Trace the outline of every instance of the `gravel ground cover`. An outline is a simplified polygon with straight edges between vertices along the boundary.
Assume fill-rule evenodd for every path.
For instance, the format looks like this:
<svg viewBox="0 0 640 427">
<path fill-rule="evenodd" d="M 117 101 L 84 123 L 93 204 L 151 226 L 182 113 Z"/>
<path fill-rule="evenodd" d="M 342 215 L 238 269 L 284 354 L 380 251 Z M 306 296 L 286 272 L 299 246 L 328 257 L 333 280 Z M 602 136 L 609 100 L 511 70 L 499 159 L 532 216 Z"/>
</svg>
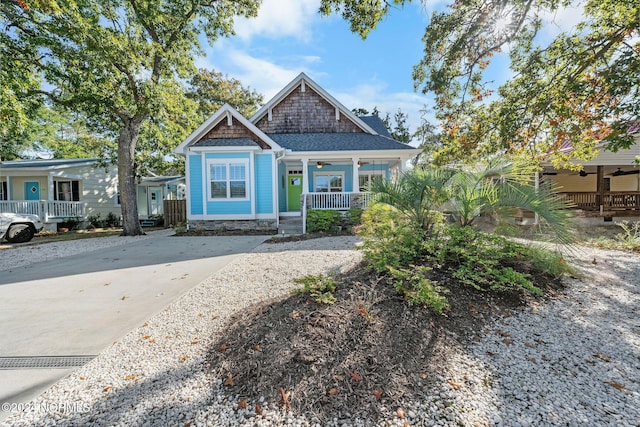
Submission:
<svg viewBox="0 0 640 427">
<path fill-rule="evenodd" d="M 428 400 L 407 403 L 378 425 L 457 425 L 472 426 L 495 425 L 612 425 L 640 426 L 640 260 L 636 254 L 587 249 L 574 255 L 581 277 L 567 279 L 569 288 L 550 300 L 497 319 L 472 346 L 458 347 L 437 379 L 439 384 Z M 223 381 L 210 377 L 206 356 L 208 348 L 222 332 L 229 317 L 251 304 L 288 293 L 294 286 L 292 278 L 334 270 L 346 270 L 360 261 L 362 255 L 353 249 L 357 239 L 352 237 L 336 237 L 260 246 L 213 275 L 166 309 L 109 347 L 93 361 L 57 383 L 35 401 L 32 410 L 14 415 L 3 422 L 5 426 L 58 425 L 120 425 L 124 426 L 191 425 L 231 426 L 240 424 L 263 426 L 297 426 L 318 425 L 317 421 L 258 402 L 250 402 L 245 406 L 238 396 L 225 395 Z M 37 410 L 60 402 L 75 403 L 82 411 L 49 411 Z M 333 419 L 328 425 L 372 425 L 365 419 Z"/>
</svg>

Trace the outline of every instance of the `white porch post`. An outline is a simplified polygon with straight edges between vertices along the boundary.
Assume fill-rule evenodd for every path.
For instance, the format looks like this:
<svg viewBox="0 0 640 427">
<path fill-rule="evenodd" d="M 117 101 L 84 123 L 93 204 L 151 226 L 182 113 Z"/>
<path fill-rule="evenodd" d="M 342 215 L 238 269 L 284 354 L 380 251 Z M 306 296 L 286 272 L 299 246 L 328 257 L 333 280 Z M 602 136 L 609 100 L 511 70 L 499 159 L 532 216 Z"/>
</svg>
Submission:
<svg viewBox="0 0 640 427">
<path fill-rule="evenodd" d="M 47 178 L 48 182 L 48 195 L 47 200 L 52 201 L 55 199 L 54 196 L 54 186 L 53 175 L 50 173 L 49 173 Z"/>
<path fill-rule="evenodd" d="M 400 158 L 400 172 L 403 173 L 405 172 L 407 168 L 406 164 L 409 159 L 407 158 Z"/>
<path fill-rule="evenodd" d="M 302 158 L 303 171 L 303 175 L 302 186 L 303 184 L 302 193 L 303 199 L 301 204 L 302 216 L 302 233 L 306 235 L 306 223 L 307 205 L 306 203 L 309 183 L 308 178 L 308 158 Z"/>
<path fill-rule="evenodd" d="M 359 162 L 359 158 L 352 158 L 353 166 L 353 177 L 352 182 L 353 180 L 352 188 L 352 192 L 356 193 L 360 193 L 359 186 L 359 170 L 358 166 Z"/>
<path fill-rule="evenodd" d="M 309 180 L 308 173 L 308 163 L 309 159 L 308 158 L 304 158 L 302 159 L 303 179 L 303 183 L 302 194 L 306 194 L 308 193 L 309 183 L 308 178 Z"/>
</svg>

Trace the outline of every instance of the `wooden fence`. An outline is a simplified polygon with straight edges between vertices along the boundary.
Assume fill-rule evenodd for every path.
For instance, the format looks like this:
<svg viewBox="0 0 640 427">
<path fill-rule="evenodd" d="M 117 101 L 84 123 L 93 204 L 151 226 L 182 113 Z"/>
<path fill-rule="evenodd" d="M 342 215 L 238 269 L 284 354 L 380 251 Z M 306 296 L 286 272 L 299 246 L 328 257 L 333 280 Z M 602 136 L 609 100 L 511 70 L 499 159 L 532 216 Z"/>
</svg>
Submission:
<svg viewBox="0 0 640 427">
<path fill-rule="evenodd" d="M 182 224 L 186 223 L 187 217 L 186 200 L 164 200 L 164 222 L 165 228 L 168 228 L 182 223 Z"/>
</svg>

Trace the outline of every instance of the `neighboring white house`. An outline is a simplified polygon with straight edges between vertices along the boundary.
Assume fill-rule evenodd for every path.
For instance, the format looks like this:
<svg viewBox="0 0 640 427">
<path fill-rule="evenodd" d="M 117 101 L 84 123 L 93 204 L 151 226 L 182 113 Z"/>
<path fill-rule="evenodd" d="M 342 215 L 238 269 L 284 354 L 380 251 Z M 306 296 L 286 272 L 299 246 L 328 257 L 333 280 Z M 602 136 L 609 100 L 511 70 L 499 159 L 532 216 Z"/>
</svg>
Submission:
<svg viewBox="0 0 640 427">
<path fill-rule="evenodd" d="M 110 212 L 120 218 L 121 212 L 118 194 L 117 169 L 114 165 L 103 166 L 97 165 L 97 159 L 56 159 L 48 160 L 38 159 L 36 160 L 21 160 L 0 162 L 0 212 L 30 213 L 38 215 L 45 224 L 45 229 L 55 231 L 58 224 L 72 218 L 84 221 L 90 216 L 100 215 L 104 219 Z M 141 219 L 163 214 L 163 199 L 178 198 L 179 193 L 184 193 L 184 178 L 179 176 L 165 177 L 142 177 L 138 187 L 138 206 Z"/>
</svg>

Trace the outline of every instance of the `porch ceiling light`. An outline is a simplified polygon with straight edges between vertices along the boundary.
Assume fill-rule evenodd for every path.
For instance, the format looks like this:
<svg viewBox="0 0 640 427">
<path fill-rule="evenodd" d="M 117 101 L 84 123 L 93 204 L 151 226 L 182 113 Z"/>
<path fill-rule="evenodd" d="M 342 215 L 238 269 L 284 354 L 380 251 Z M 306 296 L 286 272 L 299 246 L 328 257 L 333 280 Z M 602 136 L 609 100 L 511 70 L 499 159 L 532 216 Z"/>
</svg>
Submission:
<svg viewBox="0 0 640 427">
<path fill-rule="evenodd" d="M 325 165 L 323 163 L 318 161 L 317 164 L 317 168 L 320 169 Z"/>
</svg>

